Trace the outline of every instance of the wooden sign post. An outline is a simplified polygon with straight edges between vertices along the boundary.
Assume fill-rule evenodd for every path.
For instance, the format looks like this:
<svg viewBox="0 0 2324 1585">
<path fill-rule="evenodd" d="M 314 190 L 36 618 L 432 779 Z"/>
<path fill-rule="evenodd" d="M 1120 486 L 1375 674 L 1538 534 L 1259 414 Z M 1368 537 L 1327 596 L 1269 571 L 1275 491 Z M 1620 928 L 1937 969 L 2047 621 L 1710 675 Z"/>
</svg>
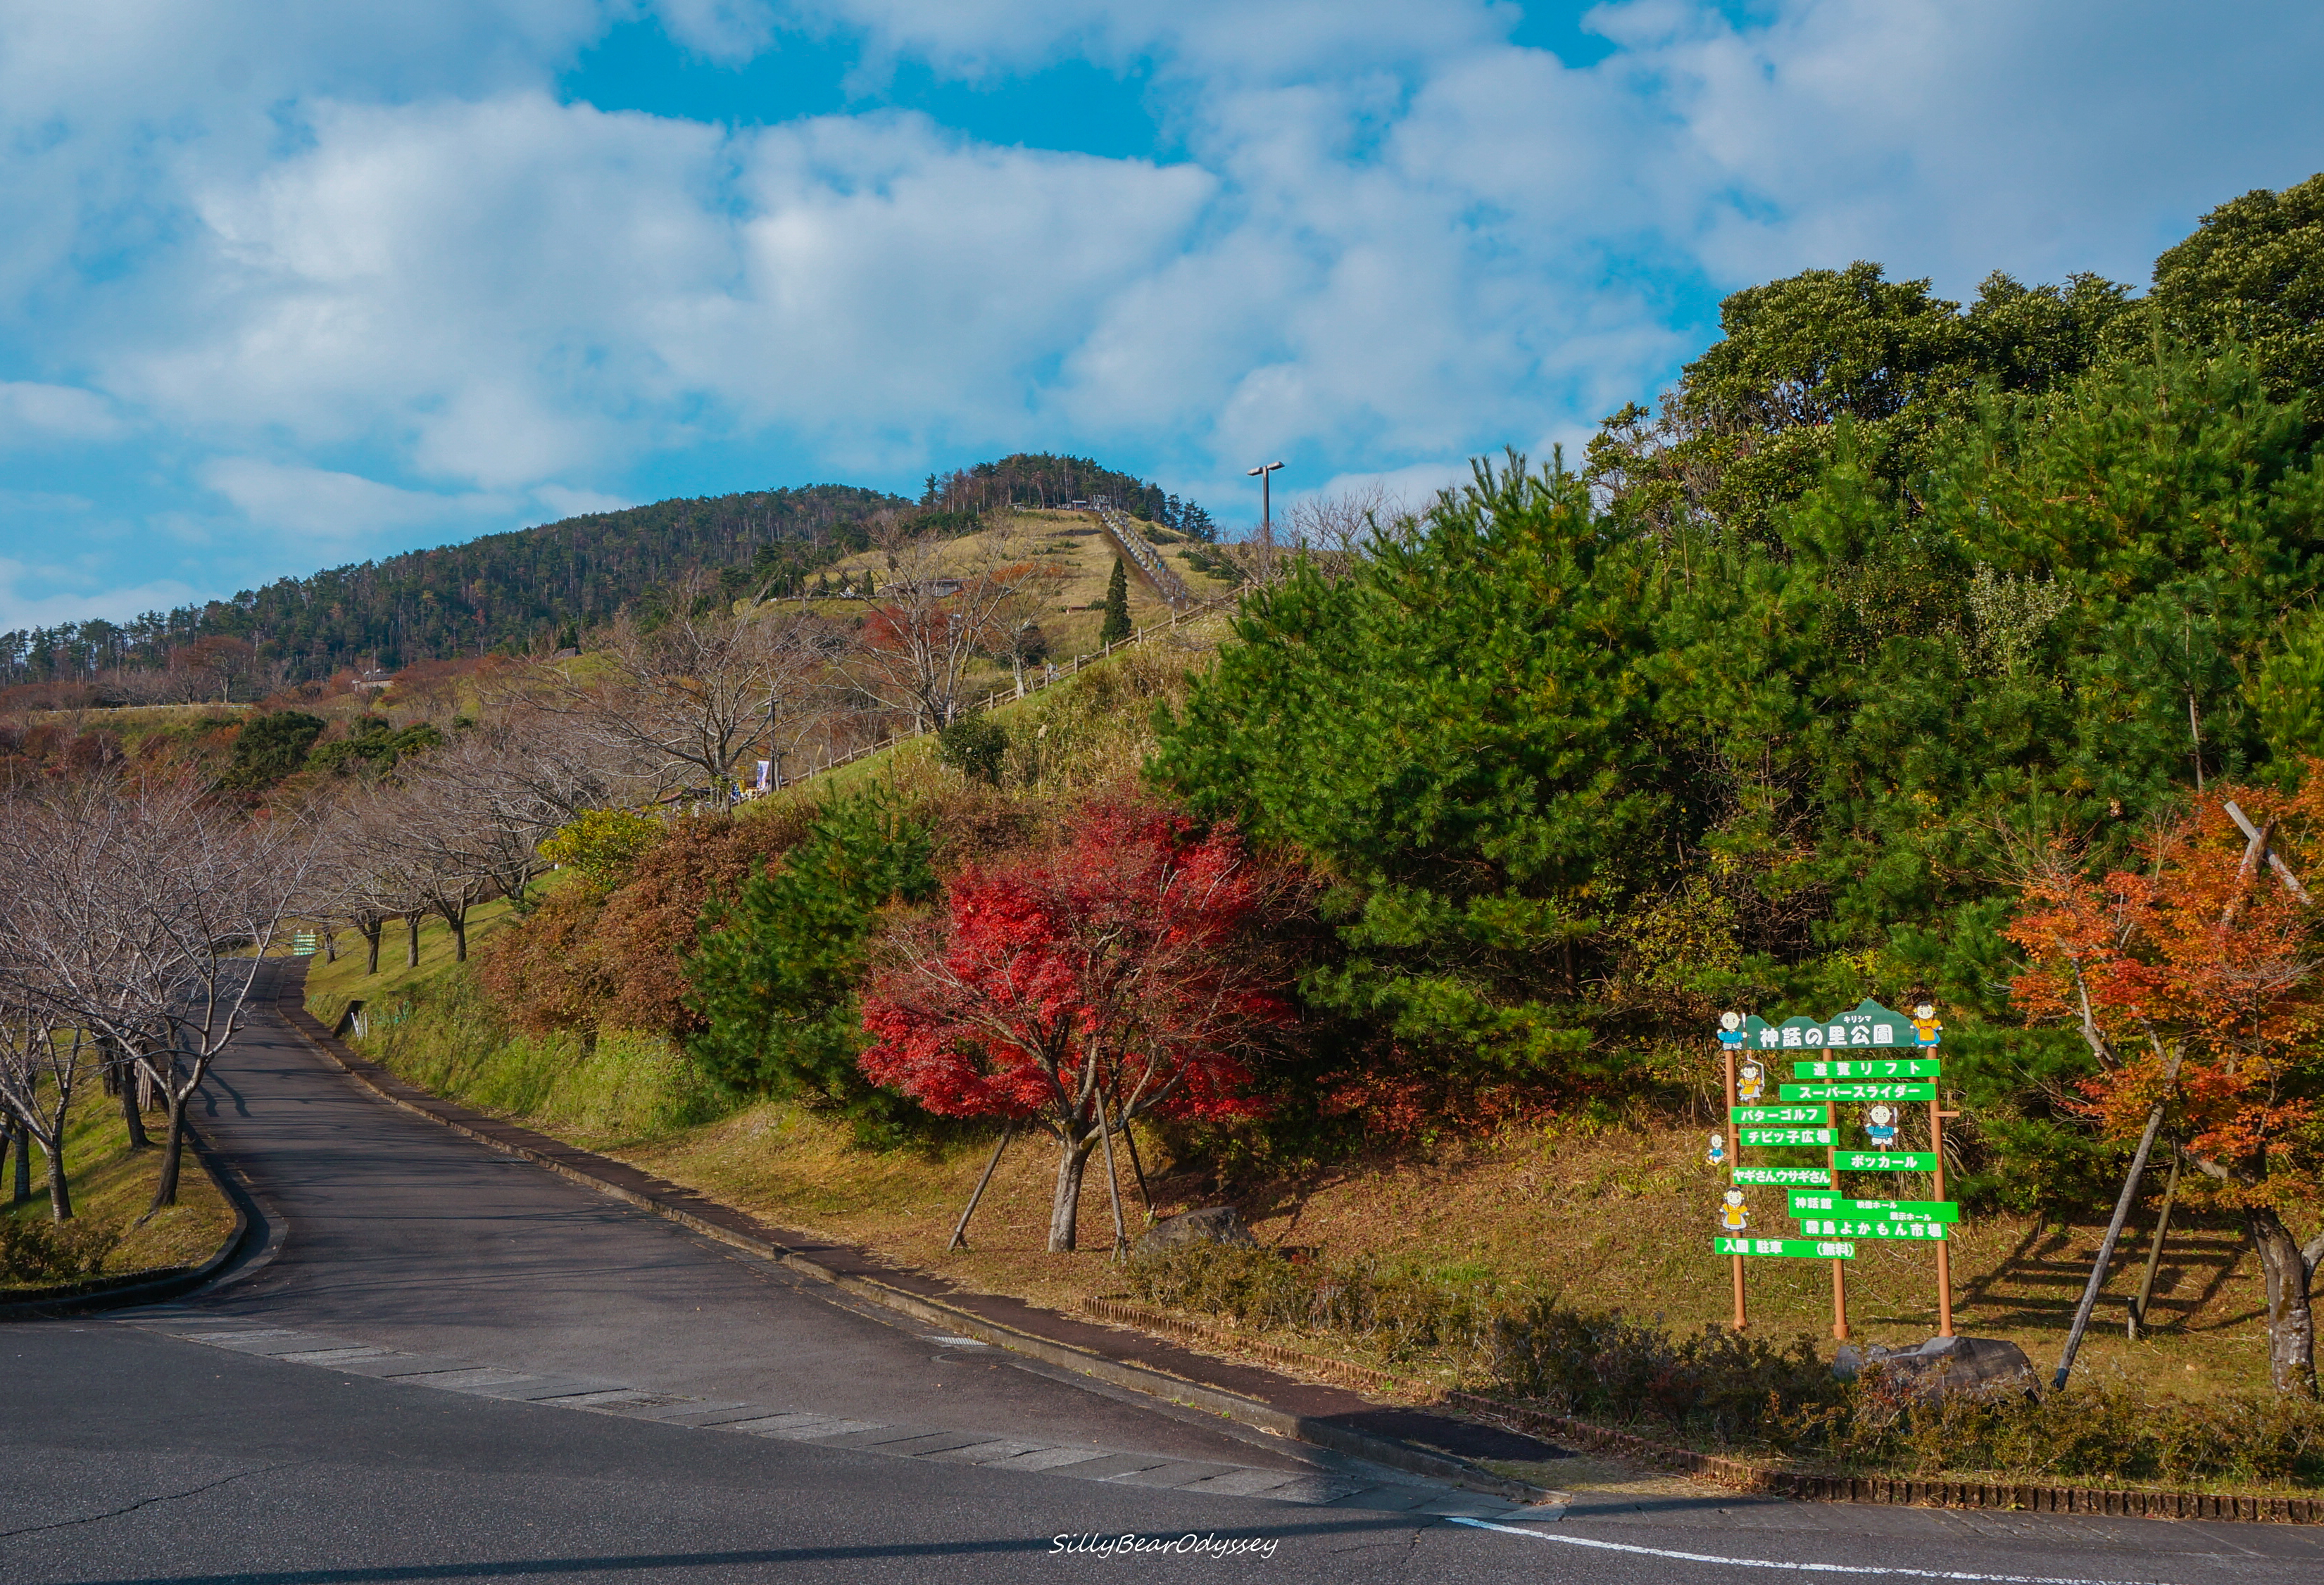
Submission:
<svg viewBox="0 0 2324 1585">
<path fill-rule="evenodd" d="M 1732 1164 L 1737 1160 L 1738 1149 L 1738 1127 L 1735 1116 L 1737 1105 L 1737 1065 L 1734 1046 L 1727 1046 L 1724 1051 L 1727 1153 L 1732 1183 Z M 1748 1328 L 1744 1256 L 1738 1252 L 1731 1257 L 1733 1300 L 1733 1329 L 1739 1333 Z"/>
</svg>

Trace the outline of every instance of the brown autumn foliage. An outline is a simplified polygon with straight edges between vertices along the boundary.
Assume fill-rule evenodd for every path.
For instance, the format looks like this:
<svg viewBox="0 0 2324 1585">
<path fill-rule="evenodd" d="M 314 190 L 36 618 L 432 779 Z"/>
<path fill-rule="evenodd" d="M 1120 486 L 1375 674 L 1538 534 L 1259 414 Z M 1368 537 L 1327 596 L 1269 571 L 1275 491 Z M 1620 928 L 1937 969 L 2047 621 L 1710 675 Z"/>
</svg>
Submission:
<svg viewBox="0 0 2324 1585">
<path fill-rule="evenodd" d="M 715 814 L 674 818 L 661 840 L 640 857 L 624 883 L 602 893 L 576 879 L 554 890 L 521 929 L 503 932 L 479 949 L 475 962 L 478 979 L 496 1006 L 515 1026 L 535 1033 L 561 1028 L 626 1028 L 681 1035 L 696 1026 L 683 1001 L 686 987 L 680 962 L 695 945 L 697 918 L 714 892 L 737 892 L 750 874 L 800 840 L 812 812 L 787 805 L 746 816 Z"/>
</svg>

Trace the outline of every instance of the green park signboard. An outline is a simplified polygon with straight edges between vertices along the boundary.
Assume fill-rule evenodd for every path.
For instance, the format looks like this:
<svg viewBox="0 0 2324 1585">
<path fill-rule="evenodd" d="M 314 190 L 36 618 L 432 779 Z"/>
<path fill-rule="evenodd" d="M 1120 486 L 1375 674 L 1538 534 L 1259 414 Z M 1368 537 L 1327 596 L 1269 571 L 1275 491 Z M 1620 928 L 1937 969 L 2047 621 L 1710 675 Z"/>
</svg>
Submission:
<svg viewBox="0 0 2324 1585">
<path fill-rule="evenodd" d="M 1785 1101 L 1820 1102 L 1898 1102 L 1935 1101 L 1937 1086 L 1932 1083 L 1808 1083 L 1780 1084 L 1780 1098 Z"/>
<path fill-rule="evenodd" d="M 1737 1185 L 1829 1188 L 1832 1186 L 1831 1173 L 1824 1166 L 1738 1166 L 1733 1169 L 1730 1181 Z"/>
<path fill-rule="evenodd" d="M 1895 1221 L 1958 1222 L 1960 1212 L 1958 1202 L 1914 1201 L 1854 1198 L 1826 1193 L 1794 1191 L 1788 1195 L 1788 1212 L 1794 1217 L 1835 1216 Z"/>
<path fill-rule="evenodd" d="M 1835 1164 L 1838 1170 L 1843 1172 L 1906 1171 L 1911 1172 L 1934 1172 L 1938 1158 L 1935 1152 L 1843 1151 L 1839 1153 Z"/>
<path fill-rule="evenodd" d="M 1755 1015 L 1742 1021 L 1739 1029 L 1741 1048 L 1754 1052 L 1785 1051 L 1803 1054 L 1841 1050 L 1851 1055 L 1869 1056 L 1883 1050 L 1909 1050 L 1923 1043 L 1911 1019 L 1867 998 L 1854 1009 L 1821 1020 L 1797 1017 L 1775 1026 Z M 1806 1074 L 1810 1077 L 1858 1076 L 1830 1074 Z"/>
<path fill-rule="evenodd" d="M 1714 1239 L 1715 1254 L 1748 1257 L 1827 1259 L 1853 1259 L 1856 1256 L 1852 1243 L 1840 1240 L 1721 1236 Z"/>
<path fill-rule="evenodd" d="M 1831 1125 L 1832 1120 L 1829 1105 L 1754 1105 L 1729 1107 L 1729 1119 L 1738 1125 L 1753 1126 L 1776 1126 Z"/>
</svg>

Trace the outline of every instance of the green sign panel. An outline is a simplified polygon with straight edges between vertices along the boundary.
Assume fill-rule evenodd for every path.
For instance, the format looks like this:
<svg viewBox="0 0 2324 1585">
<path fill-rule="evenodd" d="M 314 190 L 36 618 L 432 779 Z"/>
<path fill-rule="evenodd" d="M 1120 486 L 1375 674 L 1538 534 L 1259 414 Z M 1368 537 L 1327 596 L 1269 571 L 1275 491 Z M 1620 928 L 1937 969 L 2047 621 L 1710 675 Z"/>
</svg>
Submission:
<svg viewBox="0 0 2324 1585">
<path fill-rule="evenodd" d="M 1800 1231 L 1812 1237 L 1855 1239 L 1858 1238 L 1943 1241 L 1947 1240 L 1946 1224 L 1935 1221 L 1891 1221 L 1839 1218 L 1822 1219 L 1800 1217 Z"/>
<path fill-rule="evenodd" d="M 1730 1106 L 1730 1120 L 1739 1125 L 1830 1125 L 1832 1121 L 1830 1107 L 1822 1105 L 1779 1105 L 1775 1106 Z"/>
<path fill-rule="evenodd" d="M 1934 1152 L 1902 1152 L 1852 1151 L 1840 1153 L 1835 1165 L 1840 1172 L 1898 1171 L 1933 1172 L 1938 1160 Z"/>
<path fill-rule="evenodd" d="M 1933 1025 L 1925 1040 L 1910 1018 L 1867 999 L 1854 1009 L 1820 1020 L 1798 1017 L 1773 1026 L 1756 1015 L 1740 1021 L 1739 1027 L 1721 1037 L 1722 1044 L 1753 1054 L 1781 1051 L 1805 1057 L 1830 1052 L 1843 1052 L 1851 1056 L 1908 1051 L 1936 1043 Z M 1817 1074 L 1801 1076 L 1829 1077 L 1842 1075 Z"/>
<path fill-rule="evenodd" d="M 1794 1079 L 1804 1081 L 1933 1079 L 1941 1075 L 1941 1059 L 1932 1057 L 1858 1058 L 1795 1061 L 1793 1064 Z"/>
<path fill-rule="evenodd" d="M 1739 1145 L 1746 1147 L 1830 1147 L 1835 1143 L 1835 1131 L 1831 1128 L 1790 1127 L 1785 1128 L 1746 1129 L 1739 1131 Z"/>
<path fill-rule="evenodd" d="M 1936 1085 L 1932 1083 L 1785 1083 L 1779 1086 L 1781 1097 L 1784 1101 L 1803 1101 L 1898 1102 L 1936 1100 Z"/>
<path fill-rule="evenodd" d="M 1731 1181 L 1738 1185 L 1803 1186 L 1813 1188 L 1830 1188 L 1833 1183 L 1828 1168 L 1818 1166 L 1738 1166 L 1733 1169 Z"/>
<path fill-rule="evenodd" d="M 1739 1255 L 1748 1257 L 1835 1259 L 1851 1259 L 1856 1257 L 1852 1243 L 1840 1240 L 1740 1237 L 1715 1237 L 1714 1252 L 1722 1255 Z"/>
<path fill-rule="evenodd" d="M 1795 1217 L 1831 1216 L 1892 1221 L 1957 1222 L 1960 1218 L 1959 1203 L 1851 1198 L 1832 1193 L 1794 1191 L 1788 1195 L 1789 1213 Z"/>
</svg>

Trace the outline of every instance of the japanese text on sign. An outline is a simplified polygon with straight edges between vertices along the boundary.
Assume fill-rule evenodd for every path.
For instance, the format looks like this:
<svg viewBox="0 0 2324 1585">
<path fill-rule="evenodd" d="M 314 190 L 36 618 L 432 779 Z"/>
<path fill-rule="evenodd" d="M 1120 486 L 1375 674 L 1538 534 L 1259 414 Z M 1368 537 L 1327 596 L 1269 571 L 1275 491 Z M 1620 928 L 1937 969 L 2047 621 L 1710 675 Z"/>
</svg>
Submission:
<svg viewBox="0 0 2324 1585">
<path fill-rule="evenodd" d="M 1931 1057 L 1909 1058 L 1808 1060 L 1793 1063 L 1794 1079 L 1803 1080 L 1895 1080 L 1912 1078 L 1934 1078 L 1941 1075 L 1941 1059 Z"/>
<path fill-rule="evenodd" d="M 1856 1220 L 1802 1218 L 1800 1221 L 1801 1231 L 1805 1235 L 1846 1238 L 1904 1239 L 1942 1241 L 1947 1236 L 1944 1224 L 1932 1221 L 1877 1221 Z"/>
<path fill-rule="evenodd" d="M 1739 1137 L 1741 1146 L 1758 1147 L 1827 1147 L 1835 1143 L 1835 1130 L 1830 1128 L 1742 1129 Z"/>
<path fill-rule="evenodd" d="M 1778 1106 L 1736 1106 L 1729 1109 L 1730 1120 L 1739 1125 L 1828 1125 L 1831 1123 L 1831 1108 L 1823 1105 L 1782 1105 Z"/>
<path fill-rule="evenodd" d="M 1799 1258 L 1854 1259 L 1855 1252 L 1852 1243 L 1838 1240 L 1738 1237 L 1715 1237 L 1714 1250 L 1717 1254 Z"/>
<path fill-rule="evenodd" d="M 1789 1213 L 1796 1217 L 1831 1215 L 1896 1221 L 1908 1221 L 1954 1222 L 1960 1219 L 1958 1202 L 1925 1202 L 1853 1198 L 1825 1193 L 1794 1191 L 1788 1195 Z"/>
<path fill-rule="evenodd" d="M 1936 1100 L 1936 1087 L 1934 1083 L 1785 1083 L 1779 1086 L 1781 1099 L 1786 1101 L 1885 1101 L 1898 1102 Z M 1795 1064 L 1800 1066 L 1840 1064 Z"/>
<path fill-rule="evenodd" d="M 1831 1187 L 1833 1181 L 1828 1169 L 1821 1166 L 1738 1166 L 1733 1170 L 1731 1181 L 1738 1185 Z"/>
</svg>

